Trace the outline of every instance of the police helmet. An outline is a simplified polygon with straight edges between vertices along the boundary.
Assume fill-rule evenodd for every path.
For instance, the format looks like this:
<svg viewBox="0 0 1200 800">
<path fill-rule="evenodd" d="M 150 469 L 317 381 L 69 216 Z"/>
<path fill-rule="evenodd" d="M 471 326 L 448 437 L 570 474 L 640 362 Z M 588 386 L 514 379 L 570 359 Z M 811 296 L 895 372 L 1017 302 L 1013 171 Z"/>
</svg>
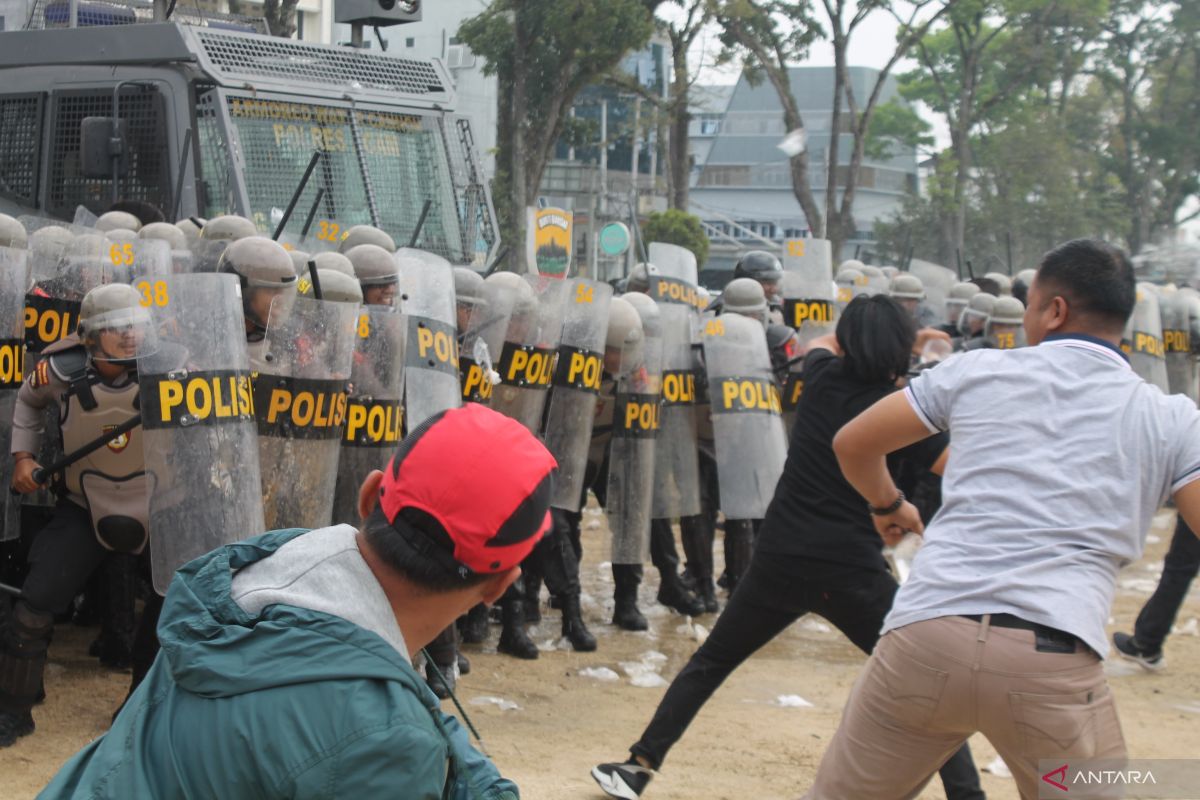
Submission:
<svg viewBox="0 0 1200 800">
<path fill-rule="evenodd" d="M 167 242 L 172 251 L 180 251 L 188 249 L 186 236 L 177 226 L 163 222 L 155 222 L 144 226 L 139 232 L 139 238 L 146 240 L 159 240 Z"/>
<path fill-rule="evenodd" d="M 308 274 L 309 270 L 309 262 L 312 258 L 311 254 L 306 252 L 292 249 L 287 251 L 292 261 L 297 276 L 302 276 Z"/>
<path fill-rule="evenodd" d="M 487 304 L 484 287 L 485 282 L 483 277 L 476 271 L 466 267 L 454 267 L 453 270 L 456 301 L 459 305 L 470 306 L 482 306 Z"/>
<path fill-rule="evenodd" d="M 863 275 L 869 278 L 887 278 L 883 272 L 879 267 L 872 265 L 864 265 L 859 268 Z"/>
<path fill-rule="evenodd" d="M 122 211 L 110 211 L 101 215 L 96 222 L 95 229 L 102 232 L 108 232 L 121 229 L 137 233 L 142 227 L 141 221 L 133 214 Z"/>
<path fill-rule="evenodd" d="M 767 302 L 762 285 L 756 280 L 744 277 L 734 279 L 726 286 L 722 296 L 723 312 L 739 314 L 756 318 L 766 322 Z"/>
<path fill-rule="evenodd" d="M 645 293 L 649 291 L 650 285 L 650 278 L 661 273 L 655 265 L 645 262 L 640 262 L 634 266 L 626 280 L 624 291 L 628 292 Z"/>
<path fill-rule="evenodd" d="M 976 284 L 968 282 L 958 282 L 952 286 L 950 291 L 946 299 L 946 303 L 952 303 L 966 305 L 970 299 L 982 291 Z"/>
<path fill-rule="evenodd" d="M 865 277 L 861 270 L 843 265 L 839 270 L 835 278 L 835 282 L 838 286 L 847 287 L 858 285 L 865 281 Z"/>
<path fill-rule="evenodd" d="M 521 276 L 509 271 L 498 271 L 487 277 L 485 281 L 492 284 L 502 291 L 512 292 L 513 300 L 512 319 L 518 319 L 523 316 L 527 316 L 535 312 L 537 308 L 537 297 L 532 288 Z"/>
<path fill-rule="evenodd" d="M 175 223 L 175 227 L 181 231 L 189 242 L 199 239 L 203 228 L 206 223 L 205 219 L 194 217 L 190 217 L 179 220 Z"/>
<path fill-rule="evenodd" d="M 0 247 L 6 247 L 16 249 L 25 249 L 28 243 L 25 227 L 17 219 L 5 214 L 0 214 Z"/>
<path fill-rule="evenodd" d="M 123 243 L 131 243 L 139 241 L 139 234 L 124 228 L 116 228 L 105 232 L 105 239 L 110 242 Z"/>
<path fill-rule="evenodd" d="M 904 273 L 892 277 L 889 289 L 889 296 L 895 299 L 907 299 L 922 300 L 926 297 L 923 283 L 916 275 Z"/>
<path fill-rule="evenodd" d="M 636 308 L 624 297 L 612 298 L 609 308 L 606 341 L 606 349 L 622 355 L 622 362 L 635 360 L 644 340 L 644 334 L 642 320 Z"/>
<path fill-rule="evenodd" d="M 1012 278 L 1002 273 L 996 272 L 988 272 L 982 277 L 995 281 L 999 288 L 1000 292 L 1000 296 L 1009 296 L 1012 292 Z"/>
<path fill-rule="evenodd" d="M 111 283 L 95 287 L 84 296 L 80 307 L 77 329 L 79 339 L 94 357 L 116 363 L 129 363 L 135 361 L 142 344 L 140 339 L 123 352 L 114 354 L 104 350 L 100 340 L 100 332 L 107 330 L 122 330 L 140 328 L 143 338 L 150 322 L 148 310 L 143 307 L 141 294 L 130 285 L 118 283 Z"/>
<path fill-rule="evenodd" d="M 312 259 L 315 263 L 318 270 L 326 270 L 340 272 L 355 278 L 355 273 L 354 266 L 348 258 L 340 253 L 328 251 L 315 254 Z"/>
<path fill-rule="evenodd" d="M 853 269 L 857 270 L 861 273 L 865 263 L 857 259 L 847 259 L 839 264 L 839 270 L 849 269 Z"/>
<path fill-rule="evenodd" d="M 993 295 L 981 291 L 970 298 L 966 307 L 959 318 L 959 329 L 961 333 L 966 334 L 970 333 L 969 324 L 972 320 L 985 324 L 993 309 L 997 298 Z"/>
<path fill-rule="evenodd" d="M 898 276 L 901 270 L 894 266 L 881 266 L 880 269 L 883 274 L 891 280 Z"/>
<path fill-rule="evenodd" d="M 224 250 L 218 265 L 218 271 L 238 275 L 244 289 L 256 288 L 277 289 L 287 288 L 295 285 L 297 278 L 290 255 L 283 247 L 273 240 L 255 236 L 234 241 Z"/>
<path fill-rule="evenodd" d="M 211 219 L 204 224 L 199 238 L 209 241 L 234 241 L 257 236 L 259 231 L 251 220 L 235 215 L 224 215 Z"/>
<path fill-rule="evenodd" d="M 368 243 L 354 246 L 343 251 L 346 257 L 352 264 L 355 275 L 363 287 L 398 283 L 398 270 L 393 254 L 383 247 Z"/>
<path fill-rule="evenodd" d="M 339 252 L 345 253 L 349 250 L 363 244 L 371 244 L 382 248 L 393 254 L 397 249 L 395 242 L 389 234 L 378 228 L 367 225 L 357 225 L 350 228 L 345 234 L 339 245 Z"/>
<path fill-rule="evenodd" d="M 321 289 L 321 299 L 326 301 L 362 304 L 363 300 L 363 293 L 360 284 L 352 275 L 336 270 L 317 268 L 317 275 Z M 315 288 L 310 277 L 298 282 L 299 294 L 308 297 L 315 297 Z"/>
<path fill-rule="evenodd" d="M 774 255 L 768 252 L 759 250 L 753 250 L 744 254 L 735 265 L 734 278 L 751 278 L 757 281 L 778 281 L 782 276 L 783 269 L 779 259 Z"/>
<path fill-rule="evenodd" d="M 1025 307 L 1017 298 L 1009 296 L 995 299 L 989 318 L 990 322 L 996 324 L 1019 325 L 1023 324 Z"/>
<path fill-rule="evenodd" d="M 28 246 L 30 250 L 58 251 L 65 251 L 73 240 L 75 236 L 68 230 L 60 226 L 50 225 L 33 231 L 28 238 Z"/>
</svg>

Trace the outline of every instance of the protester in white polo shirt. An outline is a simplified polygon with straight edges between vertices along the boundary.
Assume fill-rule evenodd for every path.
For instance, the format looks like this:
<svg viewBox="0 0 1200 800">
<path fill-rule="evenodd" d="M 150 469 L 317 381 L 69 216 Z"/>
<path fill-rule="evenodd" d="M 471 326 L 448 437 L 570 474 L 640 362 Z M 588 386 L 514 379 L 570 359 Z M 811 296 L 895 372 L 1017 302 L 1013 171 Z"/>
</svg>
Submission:
<svg viewBox="0 0 1200 800">
<path fill-rule="evenodd" d="M 834 443 L 843 472 L 868 503 L 886 542 L 923 527 L 916 511 L 897 490 L 885 465 L 885 455 L 941 431 L 951 433 L 950 454 L 943 481 L 944 506 L 930 524 L 909 580 L 898 592 L 877 647 L 856 684 L 808 798 L 913 798 L 930 776 L 973 732 L 984 732 L 1011 769 L 1023 798 L 1038 796 L 1039 759 L 1123 758 L 1126 746 L 1101 662 L 1108 649 L 1105 631 L 1119 569 L 1140 557 L 1153 514 L 1170 496 L 1194 530 L 1200 519 L 1200 410 L 1183 396 L 1166 396 L 1133 373 L 1117 345 L 1136 299 L 1132 267 L 1123 252 L 1101 241 L 1075 240 L 1047 253 L 1029 291 L 1025 327 L 1030 348 L 970 352 L 918 376 L 905 391 L 883 399 L 842 428 Z"/>
</svg>

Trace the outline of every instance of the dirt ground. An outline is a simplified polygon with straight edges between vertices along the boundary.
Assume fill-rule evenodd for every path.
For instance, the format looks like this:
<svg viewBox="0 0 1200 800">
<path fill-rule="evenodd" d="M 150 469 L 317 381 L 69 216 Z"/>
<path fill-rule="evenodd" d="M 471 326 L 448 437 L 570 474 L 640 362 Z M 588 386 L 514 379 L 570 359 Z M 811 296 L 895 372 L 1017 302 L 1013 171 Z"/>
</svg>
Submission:
<svg viewBox="0 0 1200 800">
<path fill-rule="evenodd" d="M 653 603 L 657 580 L 652 568 L 642 588 L 642 605 L 652 629 L 642 634 L 621 633 L 610 626 L 612 579 L 607 563 L 608 540 L 601 513 L 591 508 L 584 518 L 584 603 L 586 620 L 601 641 L 597 653 L 581 654 L 556 647 L 558 612 L 544 609 L 546 620 L 532 632 L 545 649 L 538 661 L 527 662 L 494 653 L 495 625 L 490 645 L 466 647 L 474 670 L 460 682 L 460 697 L 502 773 L 519 783 L 525 799 L 603 798 L 588 774 L 594 763 L 622 758 L 650 717 L 668 682 L 697 646 L 697 631 L 681 617 Z M 659 800 L 694 798 L 795 798 L 807 787 L 837 723 L 847 694 L 864 660 L 857 650 L 817 617 L 800 621 L 738 670 L 705 707 L 671 755 L 647 796 Z M 64 625 L 56 634 L 46 681 L 48 700 L 34 711 L 38 731 L 0 754 L 0 795 L 15 800 L 33 797 L 68 757 L 104 730 L 127 685 L 128 676 L 103 670 L 85 651 L 95 631 Z M 1107 665 L 1132 757 L 1200 758 L 1200 589 L 1194 589 L 1183 609 L 1167 649 L 1168 668 L 1155 675 L 1116 658 Z M 1137 612 L 1155 586 L 1173 529 L 1173 513 L 1158 514 L 1143 560 L 1123 572 L 1109 630 L 1130 630 Z M 1011 779 L 984 772 L 983 785 L 990 799 L 1018 798 Z M 996 753 L 978 736 L 971 743 L 981 770 L 992 764 Z M 936 779 L 920 797 L 945 798 Z M 707 615 L 694 621 L 708 629 L 715 618 Z"/>
</svg>

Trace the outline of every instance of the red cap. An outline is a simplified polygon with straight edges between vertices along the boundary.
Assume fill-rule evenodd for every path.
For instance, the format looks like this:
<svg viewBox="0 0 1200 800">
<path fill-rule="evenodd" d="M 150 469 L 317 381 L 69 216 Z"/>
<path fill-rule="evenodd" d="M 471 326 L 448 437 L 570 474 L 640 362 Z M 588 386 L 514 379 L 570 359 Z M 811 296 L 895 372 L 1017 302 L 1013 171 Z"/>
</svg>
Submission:
<svg viewBox="0 0 1200 800">
<path fill-rule="evenodd" d="M 402 440 L 385 470 L 378 505 L 388 523 L 410 544 L 427 555 L 445 556 L 452 542 L 453 566 L 479 574 L 503 572 L 522 562 L 550 527 L 549 503 L 552 495 L 552 472 L 558 466 L 552 455 L 523 425 L 481 405 L 473 403 L 433 415 Z M 443 528 L 430 536 L 429 517 Z"/>
</svg>

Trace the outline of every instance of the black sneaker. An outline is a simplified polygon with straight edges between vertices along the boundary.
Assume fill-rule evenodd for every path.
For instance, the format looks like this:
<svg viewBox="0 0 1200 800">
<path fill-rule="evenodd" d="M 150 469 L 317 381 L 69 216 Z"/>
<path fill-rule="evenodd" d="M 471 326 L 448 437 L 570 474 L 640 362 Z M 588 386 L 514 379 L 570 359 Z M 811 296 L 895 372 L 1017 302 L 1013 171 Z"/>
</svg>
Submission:
<svg viewBox="0 0 1200 800">
<path fill-rule="evenodd" d="M 19 738 L 33 733 L 35 727 L 31 714 L 27 712 L 22 713 L 0 712 L 0 748 L 10 747 Z"/>
<path fill-rule="evenodd" d="M 636 763 L 625 762 L 623 763 L 607 763 L 598 765 L 592 769 L 591 774 L 604 792 L 611 797 L 627 800 L 637 800 L 645 790 L 653 776 L 653 771 Z"/>
<path fill-rule="evenodd" d="M 1165 667 L 1165 660 L 1161 650 L 1150 652 L 1139 643 L 1133 635 L 1118 632 L 1113 634 L 1114 645 L 1121 656 L 1138 664 L 1148 671 L 1157 671 Z"/>
</svg>

